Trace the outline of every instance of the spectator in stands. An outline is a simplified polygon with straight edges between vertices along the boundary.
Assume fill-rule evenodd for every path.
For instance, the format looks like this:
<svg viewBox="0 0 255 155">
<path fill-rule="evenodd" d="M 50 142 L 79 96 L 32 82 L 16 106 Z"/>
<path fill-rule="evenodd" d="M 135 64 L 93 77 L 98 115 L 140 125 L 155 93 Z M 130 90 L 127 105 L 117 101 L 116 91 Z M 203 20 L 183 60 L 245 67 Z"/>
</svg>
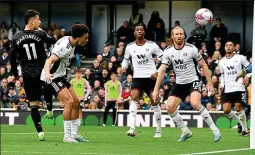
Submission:
<svg viewBox="0 0 255 155">
<path fill-rule="evenodd" d="M 60 32 L 61 37 L 63 37 L 67 35 L 67 33 L 65 28 L 62 28 Z"/>
<path fill-rule="evenodd" d="M 100 88 L 98 92 L 98 93 L 100 100 L 100 105 L 98 105 L 99 110 L 100 109 L 104 109 L 105 103 L 104 105 L 105 101 L 105 92 L 104 88 Z"/>
<path fill-rule="evenodd" d="M 219 18 L 216 18 L 216 23 L 212 28 L 210 32 L 211 44 L 214 45 L 214 43 L 218 41 L 221 42 L 222 45 L 225 45 L 225 41 L 226 41 L 228 35 L 228 31 L 227 27 L 223 24 L 221 18 L 217 17 Z"/>
<path fill-rule="evenodd" d="M 219 51 L 215 51 L 212 57 L 212 62 L 210 64 L 210 70 L 212 71 L 216 70 L 215 69 L 218 65 L 218 64 L 222 57 Z"/>
<path fill-rule="evenodd" d="M 160 43 L 160 47 L 162 51 L 163 49 L 163 51 L 167 48 L 167 44 L 165 40 L 162 40 Z"/>
<path fill-rule="evenodd" d="M 3 106 L 2 104 L 1 107 L 6 108 L 11 108 L 11 104 L 8 98 L 7 94 L 3 94 L 1 99 L 2 101 Z"/>
<path fill-rule="evenodd" d="M 13 75 L 11 68 L 11 65 L 9 61 L 6 66 L 6 72 L 7 76 L 12 75 Z"/>
<path fill-rule="evenodd" d="M 241 48 L 240 43 L 236 43 L 235 48 L 235 53 L 237 54 L 241 54 L 241 50 L 240 52 Z"/>
<path fill-rule="evenodd" d="M 8 37 L 8 34 L 7 25 L 5 21 L 3 21 L 1 22 L 0 31 L 0 40 L 2 40 L 7 37 Z"/>
<path fill-rule="evenodd" d="M 26 103 L 26 98 L 25 94 L 21 94 L 18 98 L 17 103 L 16 101 L 17 106 L 17 110 L 21 111 L 25 111 L 29 110 L 29 105 L 27 101 Z"/>
<path fill-rule="evenodd" d="M 158 100 L 159 104 L 164 104 L 165 99 L 166 100 L 165 96 L 165 92 L 163 88 L 160 88 L 159 91 L 159 96 Z"/>
<path fill-rule="evenodd" d="M 91 104 L 92 100 L 93 102 L 94 96 L 95 96 L 99 94 L 99 91 L 101 87 L 100 88 L 101 85 L 99 80 L 95 80 L 94 82 L 94 86 L 91 92 L 90 99 L 89 99 Z"/>
<path fill-rule="evenodd" d="M 61 34 L 56 32 L 53 33 L 53 37 L 54 37 L 56 41 L 60 39 L 61 38 Z"/>
<path fill-rule="evenodd" d="M 0 66 L 6 66 L 10 59 L 8 51 L 4 48 L 2 51 L 2 54 L 0 58 Z"/>
<path fill-rule="evenodd" d="M 175 75 L 171 74 L 170 74 L 169 87 L 170 91 L 172 89 L 175 84 Z"/>
<path fill-rule="evenodd" d="M 18 79 L 20 82 L 22 87 L 24 88 L 23 77 L 24 76 L 19 76 Z"/>
<path fill-rule="evenodd" d="M 20 81 L 18 79 L 15 83 L 15 87 L 14 88 L 17 95 L 19 96 L 23 94 L 25 94 L 25 90 L 24 89 L 21 85 Z"/>
<path fill-rule="evenodd" d="M 103 67 L 102 64 L 103 66 L 103 58 L 102 54 L 98 54 L 96 58 L 99 62 L 100 66 Z"/>
<path fill-rule="evenodd" d="M 125 89 L 122 89 L 122 98 L 124 102 L 129 100 L 131 90 L 131 86 L 129 87 L 125 87 Z"/>
<path fill-rule="evenodd" d="M 132 81 L 132 75 L 129 74 L 126 79 L 126 80 L 122 82 L 122 90 L 125 90 L 127 88 L 125 87 L 130 87 L 131 89 Z"/>
<path fill-rule="evenodd" d="M 175 21 L 175 25 L 171 28 L 167 35 L 167 38 L 171 38 L 171 34 L 172 28 L 176 27 L 178 27 L 176 26 L 181 27 L 180 25 L 180 21 Z M 184 29 L 182 30 L 184 30 L 185 40 L 187 37 L 187 35 Z"/>
<path fill-rule="evenodd" d="M 223 109 L 223 107 L 222 103 L 221 96 L 220 94 L 215 94 L 215 101 L 216 107 L 216 111 L 222 111 Z"/>
<path fill-rule="evenodd" d="M 114 67 L 112 62 L 111 62 L 109 62 L 108 65 L 108 71 L 110 76 L 112 72 L 116 72 L 117 68 L 115 66 Z"/>
<path fill-rule="evenodd" d="M 118 44 L 118 48 L 122 48 L 124 52 L 125 46 L 124 42 L 120 41 Z"/>
<path fill-rule="evenodd" d="M 122 73 L 124 72 L 123 71 L 121 67 L 118 67 L 116 73 L 117 71 L 117 76 L 118 80 L 122 83 L 126 80 L 126 75 Z"/>
<path fill-rule="evenodd" d="M 81 55 L 84 51 L 85 50 L 84 47 L 80 46 L 76 46 L 74 51 L 75 57 L 77 68 L 80 68 L 81 66 Z"/>
<path fill-rule="evenodd" d="M 126 44 L 127 44 L 132 41 L 133 41 L 133 31 L 129 26 L 129 25 L 128 21 L 124 21 L 123 25 L 117 30 L 117 40 L 118 42 L 121 41 L 125 43 Z"/>
<path fill-rule="evenodd" d="M 162 110 L 166 110 L 167 107 L 165 103 L 164 103 L 160 104 L 161 111 Z"/>
<path fill-rule="evenodd" d="M 99 64 L 99 62 L 96 58 L 93 62 L 93 64 L 90 68 L 91 73 L 94 80 L 99 80 L 101 76 L 102 68 Z"/>
<path fill-rule="evenodd" d="M 14 87 L 15 85 L 15 79 L 14 75 L 8 75 L 7 80 L 7 86 L 10 87 Z"/>
<path fill-rule="evenodd" d="M 90 86 L 92 86 L 94 81 L 93 77 L 89 68 L 85 70 L 85 74 L 83 78 L 84 78 L 89 82 Z"/>
<path fill-rule="evenodd" d="M 92 102 L 89 104 L 95 103 L 97 105 L 97 109 L 100 105 L 101 108 L 103 104 L 100 99 L 99 95 L 95 95 L 93 98 Z"/>
<path fill-rule="evenodd" d="M 208 95 L 208 91 L 205 87 L 202 91 L 201 103 L 205 108 L 206 106 L 209 102 L 212 103 L 213 101 Z"/>
<path fill-rule="evenodd" d="M 9 29 L 8 34 L 8 39 L 11 40 L 12 40 L 12 37 L 17 33 L 20 31 L 17 25 L 17 23 L 13 22 L 12 25 L 13 26 Z"/>
<path fill-rule="evenodd" d="M 144 98 L 141 98 L 139 101 L 141 111 L 142 110 L 149 110 L 150 108 L 150 106 L 146 104 L 145 103 Z"/>
<path fill-rule="evenodd" d="M 134 6 L 132 9 L 132 13 L 129 20 L 129 26 L 132 30 L 133 28 L 133 26 L 139 23 L 143 23 L 143 16 L 140 12 L 139 14 L 139 9 L 138 5 Z"/>
<path fill-rule="evenodd" d="M 219 78 L 221 75 L 219 66 L 217 66 L 214 71 L 213 75 L 217 76 L 218 79 L 221 79 Z"/>
<path fill-rule="evenodd" d="M 218 90 L 219 82 L 218 77 L 214 75 L 213 77 L 212 75 L 212 82 L 214 87 L 216 91 L 215 92 L 219 91 Z"/>
<path fill-rule="evenodd" d="M 0 90 L 0 94 L 3 95 L 4 94 L 8 94 L 8 82 L 6 78 L 3 78 L 1 81 Z"/>
<path fill-rule="evenodd" d="M 206 104 L 206 109 L 209 111 L 213 111 L 212 105 L 213 104 L 209 102 L 209 103 Z"/>
<path fill-rule="evenodd" d="M 204 26 L 202 26 L 196 22 L 195 25 L 195 29 L 193 29 L 190 33 L 190 37 L 198 36 L 199 39 L 201 36 L 202 40 L 203 40 L 207 38 L 207 32 Z"/>
<path fill-rule="evenodd" d="M 56 35 L 60 36 L 61 32 L 60 29 L 58 29 L 56 24 L 55 23 L 51 23 L 51 26 L 50 26 L 52 34 L 56 34 Z"/>
<path fill-rule="evenodd" d="M 185 100 L 185 101 L 180 104 L 179 110 L 193 110 L 193 106 L 192 108 L 190 101 L 190 96 L 187 96 Z"/>
<path fill-rule="evenodd" d="M 108 73 L 108 70 L 104 68 L 102 71 L 102 74 L 100 78 L 101 87 L 104 87 L 104 84 L 111 79 L 110 78 L 110 77 Z"/>
<path fill-rule="evenodd" d="M 92 110 L 98 109 L 98 107 L 97 103 L 93 102 L 89 104 L 89 109 L 94 109 Z"/>
<path fill-rule="evenodd" d="M 5 78 L 7 78 L 6 70 L 4 66 L 0 66 L 0 81 Z M 1 86 L 1 85 L 0 84 L 0 86 Z"/>
<path fill-rule="evenodd" d="M 147 26 L 148 30 L 148 39 L 152 40 L 156 42 L 156 41 L 160 41 L 165 40 L 165 25 L 164 21 L 160 18 L 160 15 L 158 11 L 156 10 L 152 12 L 150 20 Z"/>
<path fill-rule="evenodd" d="M 17 100 L 18 96 L 15 91 L 14 87 L 10 86 L 12 87 L 9 87 L 8 94 L 8 100 L 12 103 L 13 103 Z"/>
<path fill-rule="evenodd" d="M 116 59 L 116 63 L 117 67 L 121 66 L 121 64 L 124 58 L 123 49 L 119 47 L 116 49 L 116 56 L 115 54 Z"/>
<path fill-rule="evenodd" d="M 108 62 L 110 58 L 110 49 L 112 49 L 108 46 L 106 46 L 105 45 L 104 50 L 102 54 L 103 58 L 103 61 L 107 61 Z"/>
</svg>

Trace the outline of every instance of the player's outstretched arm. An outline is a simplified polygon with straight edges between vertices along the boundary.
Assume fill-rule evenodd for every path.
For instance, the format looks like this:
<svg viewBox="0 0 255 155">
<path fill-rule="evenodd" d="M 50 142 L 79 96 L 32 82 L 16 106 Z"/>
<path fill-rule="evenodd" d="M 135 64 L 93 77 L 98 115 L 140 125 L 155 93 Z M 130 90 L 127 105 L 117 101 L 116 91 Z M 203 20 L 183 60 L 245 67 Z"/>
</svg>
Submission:
<svg viewBox="0 0 255 155">
<path fill-rule="evenodd" d="M 214 93 L 214 88 L 212 82 L 211 76 L 211 72 L 208 67 L 204 60 L 205 59 L 200 59 L 198 62 L 198 64 L 202 67 L 207 81 L 209 90 L 213 95 Z"/>
<path fill-rule="evenodd" d="M 46 60 L 44 68 L 45 68 L 45 74 L 46 72 L 45 77 L 46 82 L 50 83 L 51 81 L 51 76 L 52 76 L 50 72 L 51 65 L 58 61 L 59 59 L 59 57 L 53 53 L 50 57 Z"/>
<path fill-rule="evenodd" d="M 158 76 L 156 82 L 156 86 L 155 84 L 154 90 L 152 95 L 153 95 L 154 102 L 156 102 L 158 96 L 160 85 L 161 87 L 162 82 L 163 82 L 167 67 L 169 66 L 165 64 L 161 64 L 160 68 L 159 69 Z"/>
</svg>

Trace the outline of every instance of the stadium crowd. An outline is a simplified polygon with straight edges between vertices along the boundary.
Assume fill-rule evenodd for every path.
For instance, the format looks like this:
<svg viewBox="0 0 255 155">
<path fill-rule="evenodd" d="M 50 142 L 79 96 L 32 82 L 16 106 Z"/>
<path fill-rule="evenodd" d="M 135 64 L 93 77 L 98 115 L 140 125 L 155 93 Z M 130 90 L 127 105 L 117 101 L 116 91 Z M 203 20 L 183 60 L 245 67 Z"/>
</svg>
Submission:
<svg viewBox="0 0 255 155">
<path fill-rule="evenodd" d="M 118 104 L 118 109 L 129 109 L 129 99 L 132 81 L 132 66 L 124 73 L 121 67 L 121 63 L 124 57 L 125 49 L 126 45 L 134 40 L 133 31 L 133 26 L 137 23 L 143 23 L 143 15 L 139 13 L 139 9 L 134 9 L 129 21 L 124 21 L 123 25 L 118 29 L 116 37 L 117 41 L 117 45 L 105 44 L 102 52 L 97 55 L 90 67 L 86 68 L 82 76 L 88 83 L 90 85 L 84 88 L 84 101 L 86 109 L 103 109 L 105 105 L 105 99 L 104 84 L 109 80 L 112 72 L 116 72 L 118 79 L 121 83 L 122 87 L 122 102 Z M 210 111 L 222 111 L 222 104 L 221 95 L 219 89 L 221 75 L 218 64 L 221 59 L 225 54 L 224 49 L 224 45 L 229 36 L 227 27 L 222 22 L 220 18 L 217 18 L 215 24 L 212 28 L 208 36 L 205 28 L 196 23 L 194 29 L 190 32 L 189 36 L 186 40 L 196 46 L 211 70 L 213 83 L 216 94 L 210 94 L 206 87 L 207 82 L 202 69 L 200 69 L 199 74 L 201 75 L 203 84 L 201 103 Z M 0 28 L 0 82 L 0 92 L 1 108 L 13 108 L 17 110 L 29 110 L 29 104 L 26 100 L 25 91 L 23 87 L 23 79 L 21 74 L 16 80 L 11 71 L 11 66 L 9 61 L 10 49 L 10 42 L 13 35 L 20 31 L 20 28 L 17 23 L 12 23 L 10 29 L 5 22 L 2 22 Z M 163 51 L 168 46 L 172 46 L 173 43 L 171 37 L 171 27 L 167 34 L 164 21 L 161 19 L 158 11 L 155 11 L 151 14 L 151 18 L 147 24 L 146 39 L 155 41 Z M 168 69 L 168 73 L 165 77 L 164 83 L 160 89 L 159 94 L 159 100 L 162 110 L 166 110 L 166 102 L 169 93 L 175 82 L 175 74 L 170 66 Z M 50 28 L 46 29 L 42 23 L 41 28 L 45 30 L 57 40 L 69 34 L 64 27 L 57 27 L 56 23 L 51 23 Z M 91 52 L 81 47 L 77 47 L 75 50 L 75 54 L 73 57 L 77 68 L 74 73 L 77 78 L 82 70 L 81 60 L 84 52 Z M 138 109 L 141 110 L 148 110 L 152 109 L 149 98 L 145 93 L 140 97 Z M 193 110 L 188 96 L 182 103 L 179 108 L 181 110 Z M 240 51 L 240 44 L 236 40 L 235 50 L 236 54 L 244 54 L 245 52 Z M 45 108 L 43 97 L 40 103 L 41 110 Z M 158 68 L 160 65 L 160 61 L 155 58 L 155 62 Z M 248 95 L 251 88 L 251 84 L 247 85 Z M 180 22 L 176 21 L 174 26 L 180 26 Z M 45 46 L 46 51 L 50 48 L 50 44 Z M 60 109 L 64 105 L 60 103 Z M 251 57 L 247 57 L 251 62 Z M 249 99 L 247 96 L 247 103 Z"/>
</svg>

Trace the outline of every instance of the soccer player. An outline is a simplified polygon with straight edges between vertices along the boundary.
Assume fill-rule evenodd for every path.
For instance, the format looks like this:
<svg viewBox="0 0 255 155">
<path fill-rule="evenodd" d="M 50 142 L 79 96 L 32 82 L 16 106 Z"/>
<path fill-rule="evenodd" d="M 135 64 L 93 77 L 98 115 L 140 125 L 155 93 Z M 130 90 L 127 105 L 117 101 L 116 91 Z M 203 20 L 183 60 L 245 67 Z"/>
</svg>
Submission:
<svg viewBox="0 0 255 155">
<path fill-rule="evenodd" d="M 25 29 L 19 32 L 13 36 L 11 47 L 11 68 L 13 73 L 15 77 L 18 77 L 17 64 L 17 59 L 21 66 L 24 82 L 24 88 L 31 107 L 31 115 L 36 129 L 38 133 L 38 138 L 40 141 L 44 141 L 45 137 L 42 129 L 41 118 L 39 111 L 38 112 L 40 98 L 43 94 L 41 86 L 40 75 L 47 57 L 46 52 L 44 47 L 44 43 L 48 43 L 52 44 L 55 43 L 55 39 L 47 34 L 47 33 L 39 28 L 41 22 L 39 17 L 40 13 L 33 10 L 29 10 L 25 12 L 25 25 L 26 23 Z"/>
<path fill-rule="evenodd" d="M 113 122 L 112 126 L 115 126 L 116 120 L 117 110 L 117 106 L 121 101 L 122 90 L 122 86 L 120 82 L 117 80 L 117 76 L 115 72 L 111 73 L 111 80 L 107 81 L 104 86 L 105 88 L 105 108 L 103 120 L 103 126 L 106 126 L 107 118 L 109 110 L 112 109 L 113 111 Z"/>
<path fill-rule="evenodd" d="M 244 67 L 247 69 L 250 64 L 245 58 L 244 56 L 237 54 L 234 53 L 234 43 L 230 41 L 228 41 L 225 45 L 225 49 L 226 53 L 225 57 L 220 60 L 219 65 L 221 73 L 221 87 L 223 103 L 223 110 L 226 115 L 230 118 L 236 120 L 241 126 L 240 134 L 243 136 L 248 136 L 247 128 L 246 117 L 243 106 L 245 97 L 245 86 L 243 83 L 243 78 L 236 79 L 238 75 L 242 72 L 242 68 Z M 234 103 L 236 112 L 232 111 L 232 106 Z"/>
<path fill-rule="evenodd" d="M 82 116 L 82 108 L 84 108 L 84 101 L 88 99 L 87 98 L 91 91 L 91 87 L 89 83 L 86 79 L 81 77 L 81 70 L 78 68 L 76 69 L 75 78 L 71 79 L 70 83 L 72 86 L 79 99 L 80 103 L 79 114 L 79 119 L 80 120 L 76 121 L 78 128 L 78 130 L 81 124 Z M 80 136 L 82 135 L 77 135 L 77 139 L 81 139 L 78 141 L 81 141 L 86 140 Z M 85 92 L 86 89 L 86 94 Z"/>
<path fill-rule="evenodd" d="M 157 100 L 160 86 L 163 81 L 166 69 L 170 63 L 173 65 L 174 72 L 176 73 L 176 83 L 173 87 L 171 91 L 167 102 L 168 106 L 167 110 L 169 113 L 171 118 L 177 127 L 182 129 L 182 133 L 178 141 L 183 142 L 192 136 L 192 132 L 187 127 L 177 109 L 181 102 L 181 100 L 184 101 L 187 96 L 190 96 L 190 101 L 193 108 L 197 110 L 201 116 L 211 129 L 213 133 L 215 142 L 219 141 L 221 137 L 219 130 L 214 123 L 207 109 L 201 105 L 201 91 L 202 87 L 201 78 L 197 70 L 197 66 L 198 64 L 202 67 L 206 77 L 209 91 L 214 93 L 214 90 L 211 78 L 211 74 L 209 69 L 202 57 L 199 53 L 198 49 L 193 45 L 184 42 L 184 30 L 180 27 L 174 27 L 171 33 L 171 37 L 174 42 L 174 46 L 166 48 L 163 55 L 162 62 L 161 66 L 159 70 L 158 77 L 154 90 L 153 95 L 154 100 Z"/>
<path fill-rule="evenodd" d="M 156 81 L 157 75 L 157 71 L 153 56 L 156 55 L 159 60 L 163 56 L 163 52 L 155 42 L 149 41 L 144 39 L 145 33 L 145 26 L 142 24 L 137 24 L 134 28 L 134 35 L 136 39 L 135 41 L 128 44 L 126 48 L 124 58 L 122 63 L 122 67 L 124 71 L 128 68 L 130 59 L 132 61 L 134 73 L 131 88 L 131 100 L 129 108 L 130 120 L 130 128 L 127 133 L 127 135 L 132 137 L 135 136 L 135 126 L 137 111 L 137 105 L 141 94 L 144 92 L 149 96 L 152 102 L 153 109 L 157 127 L 156 128 L 156 133 L 154 137 L 158 138 L 162 136 L 161 131 L 161 110 L 159 105 L 157 102 L 153 102 L 152 93 Z"/>
<path fill-rule="evenodd" d="M 64 120 L 64 142 L 75 143 L 79 142 L 81 137 L 77 137 L 79 120 L 79 99 L 71 85 L 65 78 L 66 74 L 66 70 L 70 63 L 70 58 L 74 52 L 75 46 L 79 45 L 80 46 L 85 46 L 88 40 L 89 30 L 86 25 L 80 24 L 73 24 L 71 31 L 71 36 L 67 36 L 63 37 L 59 40 L 57 42 L 52 50 L 51 56 L 46 60 L 44 68 L 41 74 L 41 80 L 42 80 L 48 83 L 55 96 L 64 104 L 63 118 Z M 83 141 L 88 141 L 84 139 Z"/>
</svg>

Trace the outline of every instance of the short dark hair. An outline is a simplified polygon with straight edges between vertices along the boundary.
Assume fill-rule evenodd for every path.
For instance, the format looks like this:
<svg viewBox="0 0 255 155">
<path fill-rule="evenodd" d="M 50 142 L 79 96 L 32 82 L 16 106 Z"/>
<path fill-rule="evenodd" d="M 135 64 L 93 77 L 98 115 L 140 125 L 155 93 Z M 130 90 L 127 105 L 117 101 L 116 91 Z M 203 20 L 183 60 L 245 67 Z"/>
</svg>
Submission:
<svg viewBox="0 0 255 155">
<path fill-rule="evenodd" d="M 217 16 L 216 21 L 220 21 L 221 23 L 221 19 L 222 18 L 218 17 Z"/>
<path fill-rule="evenodd" d="M 28 20 L 32 17 L 36 17 L 37 14 L 39 17 L 40 13 L 34 10 L 27 10 L 24 15 L 25 19 L 25 24 L 28 24 Z"/>
<path fill-rule="evenodd" d="M 72 26 L 71 33 L 71 34 L 73 38 L 77 38 L 82 36 L 86 33 L 89 33 L 90 31 L 88 27 L 84 24 L 75 24 Z"/>
<path fill-rule="evenodd" d="M 146 28 L 146 27 L 144 23 L 138 23 L 134 25 L 134 29 L 138 26 L 142 26 L 145 32 Z"/>
</svg>

